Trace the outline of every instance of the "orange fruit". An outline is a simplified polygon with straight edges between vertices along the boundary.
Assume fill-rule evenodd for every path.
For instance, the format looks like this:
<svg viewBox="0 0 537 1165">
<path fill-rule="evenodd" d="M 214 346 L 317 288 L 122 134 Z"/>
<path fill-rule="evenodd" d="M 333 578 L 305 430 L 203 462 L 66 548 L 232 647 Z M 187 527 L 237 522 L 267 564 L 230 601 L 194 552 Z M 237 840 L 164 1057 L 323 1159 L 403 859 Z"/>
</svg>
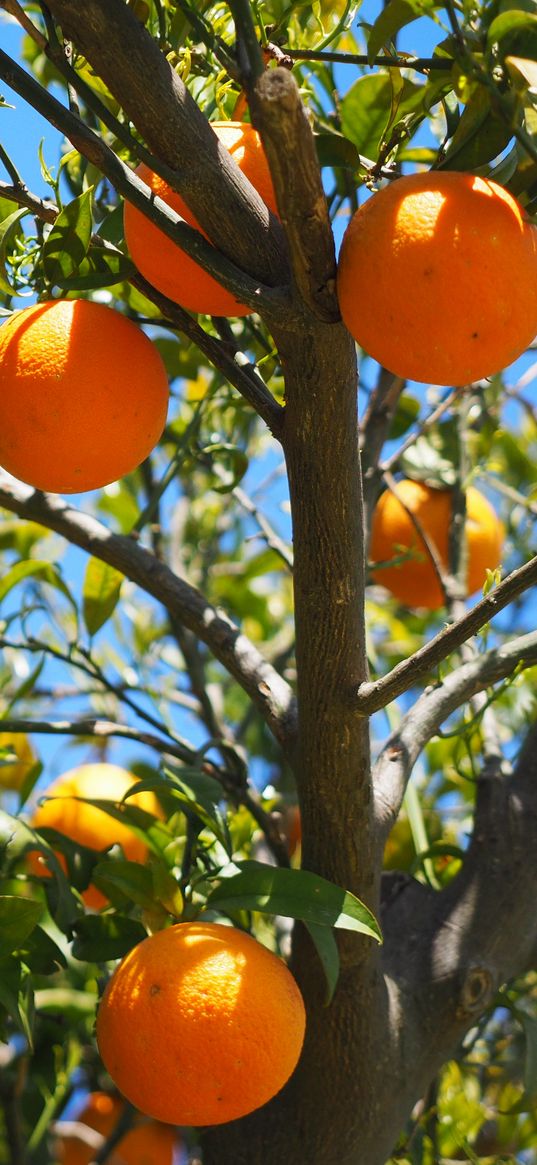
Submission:
<svg viewBox="0 0 537 1165">
<path fill-rule="evenodd" d="M 196 921 L 176 924 L 145 939 L 122 960 L 108 984 L 100 1004 L 97 1019 L 97 1040 L 101 1057 L 116 1086 L 138 1108 L 153 1118 L 181 1125 L 216 1125 L 239 1118 L 264 1104 L 283 1087 L 296 1066 L 304 1039 L 305 1011 L 299 988 L 284 962 L 244 932 L 219 924 Z"/>
<path fill-rule="evenodd" d="M 133 1125 L 117 1143 L 112 1153 L 107 1159 L 107 1165 L 173 1165 L 177 1138 L 174 1128 L 157 1122 L 142 1120 L 138 1117 Z M 120 1098 L 103 1092 L 94 1092 L 89 1095 L 81 1111 L 75 1118 L 77 1122 L 97 1132 L 102 1138 L 107 1139 L 113 1131 L 124 1109 L 124 1104 Z M 58 1127 L 59 1134 L 56 1148 L 59 1165 L 89 1165 L 94 1160 L 100 1146 L 75 1135 L 61 1136 L 61 1121 Z"/>
<path fill-rule="evenodd" d="M 252 309 L 238 302 L 232 293 L 226 290 L 129 202 L 125 202 L 124 211 L 125 236 L 131 256 L 142 275 L 156 288 L 171 299 L 190 311 L 221 316 L 242 316 L 250 313 Z M 211 123 L 212 128 L 237 164 L 271 210 L 276 214 L 276 200 L 267 160 L 257 131 L 248 123 L 226 121 Z M 142 163 L 134 172 L 164 201 L 190 225 L 197 228 L 206 237 L 195 217 L 178 194 L 164 181 Z"/>
<path fill-rule="evenodd" d="M 141 863 L 145 861 L 148 851 L 144 842 L 132 832 L 128 825 L 117 820 L 98 807 L 76 798 L 119 802 L 136 781 L 134 775 L 118 766 L 107 763 L 90 763 L 69 771 L 52 783 L 45 791 L 48 799 L 38 806 L 32 818 L 32 826 L 38 830 L 44 827 L 52 828 L 79 844 L 101 852 L 116 844 L 121 846 L 126 859 Z M 156 816 L 162 816 L 154 793 L 143 791 L 128 799 L 127 804 L 132 804 Z M 91 885 L 81 894 L 87 906 L 98 910 L 108 901 L 98 888 Z M 32 871 L 42 876 L 50 876 L 43 855 L 36 850 L 28 854 Z M 67 864 L 60 853 L 58 857 L 65 870 Z"/>
<path fill-rule="evenodd" d="M 19 790 L 22 786 L 29 771 L 36 763 L 36 757 L 28 737 L 24 734 L 0 733 L 0 748 L 8 749 L 18 757 L 16 761 L 0 764 L 0 788 L 8 790 Z"/>
<path fill-rule="evenodd" d="M 104 486 L 135 469 L 160 439 L 166 418 L 168 395 L 167 374 L 158 350 L 135 324 L 111 308 L 86 300 L 56 300 L 37 304 L 14 313 L 0 329 L 0 465 L 12 474 L 38 489 L 69 493 L 86 491 Z"/>
<path fill-rule="evenodd" d="M 411 551 L 414 555 L 396 565 L 382 567 L 372 572 L 373 581 L 381 583 L 400 601 L 411 607 L 423 607 L 433 610 L 443 606 L 444 600 L 439 582 L 424 541 L 418 533 L 405 507 L 416 517 L 426 535 L 435 546 L 441 561 L 447 569 L 449 549 L 449 530 L 452 506 L 451 490 L 437 490 L 419 482 L 406 479 L 397 483 L 398 498 L 388 490 L 381 495 L 373 515 L 371 541 L 371 557 L 374 562 L 385 562 Z M 467 594 L 471 595 L 484 585 L 487 567 L 493 571 L 500 563 L 503 541 L 503 527 L 491 505 L 477 489 L 470 487 L 466 492 Z"/>
<path fill-rule="evenodd" d="M 371 357 L 400 377 L 446 385 L 462 385 L 492 375 L 513 362 L 528 346 L 537 332 L 537 229 L 525 218 L 523 209 L 507 191 L 492 181 L 466 173 L 436 171 L 401 177 L 366 200 L 354 215 L 344 235 L 339 258 L 337 284 L 342 318 L 354 338 Z"/>
</svg>

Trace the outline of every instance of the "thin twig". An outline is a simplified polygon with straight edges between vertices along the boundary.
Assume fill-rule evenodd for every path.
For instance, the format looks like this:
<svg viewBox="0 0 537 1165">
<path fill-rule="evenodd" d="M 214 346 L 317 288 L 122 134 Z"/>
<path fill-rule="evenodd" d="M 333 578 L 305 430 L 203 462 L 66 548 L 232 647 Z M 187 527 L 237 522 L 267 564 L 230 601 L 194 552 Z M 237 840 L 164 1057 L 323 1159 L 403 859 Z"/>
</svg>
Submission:
<svg viewBox="0 0 537 1165">
<path fill-rule="evenodd" d="M 401 69 L 409 69 L 424 72 L 439 70 L 449 72 L 453 64 L 451 58 L 431 57 L 418 57 L 411 54 L 404 54 L 392 55 L 384 54 L 376 56 L 371 59 L 366 55 L 344 52 L 285 48 L 283 53 L 291 59 L 298 61 L 304 60 L 331 63 L 352 64 L 370 68 L 375 67 L 389 67 Z"/>
<path fill-rule="evenodd" d="M 387 833 L 397 816 L 402 802 L 407 781 L 422 750 L 446 719 L 474 695 L 520 670 L 533 666 L 537 661 L 537 631 L 517 638 L 456 668 L 444 677 L 441 683 L 427 688 L 403 718 L 397 730 L 386 743 L 375 765 L 374 780 L 378 822 Z"/>
<path fill-rule="evenodd" d="M 89 515 L 78 511 L 59 497 L 34 490 L 0 471 L 0 505 L 22 517 L 30 518 L 59 533 L 70 542 L 115 567 L 158 601 L 196 634 L 248 694 L 284 748 L 293 748 L 296 734 L 296 706 L 291 688 L 226 614 L 214 608 L 198 590 L 176 575 L 130 537 L 111 533 L 104 525 Z"/>
<path fill-rule="evenodd" d="M 408 658 L 395 666 L 388 674 L 377 680 L 360 685 L 354 697 L 355 709 L 365 716 L 386 706 L 433 670 L 510 603 L 537 582 L 537 555 L 530 561 L 511 573 L 457 622 L 444 629 L 430 641 Z"/>
</svg>

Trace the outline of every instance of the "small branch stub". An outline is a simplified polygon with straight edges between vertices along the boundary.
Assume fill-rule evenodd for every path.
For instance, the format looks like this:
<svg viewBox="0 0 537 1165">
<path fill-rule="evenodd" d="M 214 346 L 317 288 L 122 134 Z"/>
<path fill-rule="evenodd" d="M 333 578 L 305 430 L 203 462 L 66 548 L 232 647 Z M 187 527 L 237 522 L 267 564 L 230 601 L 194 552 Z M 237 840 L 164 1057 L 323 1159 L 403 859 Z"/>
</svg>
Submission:
<svg viewBox="0 0 537 1165">
<path fill-rule="evenodd" d="M 457 1011 L 457 1018 L 463 1020 L 470 1018 L 474 1015 L 481 1014 L 492 1001 L 496 990 L 496 984 L 491 971 L 483 966 L 471 966 L 465 976 L 459 996 Z"/>
</svg>

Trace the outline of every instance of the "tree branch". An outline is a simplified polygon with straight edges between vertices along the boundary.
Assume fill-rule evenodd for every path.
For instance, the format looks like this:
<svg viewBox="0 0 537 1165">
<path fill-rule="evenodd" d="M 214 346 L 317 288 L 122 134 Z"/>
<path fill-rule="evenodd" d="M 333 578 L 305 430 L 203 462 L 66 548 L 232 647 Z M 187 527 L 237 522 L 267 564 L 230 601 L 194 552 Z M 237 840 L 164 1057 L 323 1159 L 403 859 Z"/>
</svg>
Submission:
<svg viewBox="0 0 537 1165">
<path fill-rule="evenodd" d="M 329 323 L 339 321 L 340 315 L 336 292 L 336 264 L 334 243 L 313 135 L 303 107 L 296 81 L 286 69 L 278 68 L 266 70 L 249 92 L 252 120 L 261 136 L 269 162 L 276 193 L 279 213 L 284 227 L 290 251 L 292 271 L 299 294 L 314 316 Z"/>
<path fill-rule="evenodd" d="M 404 1020 L 402 1059 L 419 1066 L 413 1085 L 414 1095 L 421 1095 L 436 1071 L 453 1053 L 465 1032 L 491 1005 L 501 984 L 533 967 L 537 943 L 537 916 L 533 907 L 537 892 L 537 725 L 532 726 L 512 777 L 503 774 L 499 765 L 486 766 L 478 781 L 474 832 L 461 871 L 439 894 L 407 878 L 387 900 L 384 920 L 385 945 L 382 958 L 391 982 L 398 985 L 400 1015 Z M 407 1094 L 407 1112 L 413 1100 Z"/>
<path fill-rule="evenodd" d="M 537 582 L 537 555 L 528 562 L 508 575 L 504 580 L 457 622 L 447 627 L 411 656 L 395 666 L 388 674 L 377 680 L 360 685 L 354 697 L 354 706 L 361 715 L 368 715 L 384 707 L 415 684 L 443 661 L 511 602 Z"/>
<path fill-rule="evenodd" d="M 92 65 L 114 95 L 153 153 L 178 173 L 176 188 L 206 233 L 233 264 L 249 272 L 256 281 L 269 286 L 285 284 L 285 250 L 280 226 L 214 134 L 206 119 L 150 34 L 121 0 L 49 0 L 48 7 L 61 25 L 64 35 L 70 38 Z"/>
<path fill-rule="evenodd" d="M 537 632 L 531 632 L 499 647 L 464 664 L 450 673 L 436 686 L 427 688 L 405 716 L 397 730 L 387 741 L 375 765 L 373 775 L 378 823 L 385 837 L 397 818 L 407 783 L 415 763 L 424 746 L 435 734 L 442 723 L 464 703 L 477 693 L 515 673 L 537 663 Z"/>
<path fill-rule="evenodd" d="M 209 243 L 200 233 L 185 222 L 161 199 L 155 196 L 150 189 L 107 145 L 104 141 L 5 54 L 0 48 L 0 77 L 71 141 L 77 150 L 97 167 L 110 181 L 118 192 L 160 228 L 164 233 L 241 301 L 245 302 L 254 310 L 265 309 L 267 319 L 283 322 L 289 317 L 290 301 L 284 290 L 268 286 L 260 287 L 259 280 L 239 270 L 236 264 L 237 254 L 231 260 Z M 205 122 L 208 132 L 218 141 L 209 125 Z M 231 163 L 231 156 L 223 150 Z M 130 10 L 121 5 L 126 13 Z M 280 264 L 280 275 L 284 274 Z"/>
<path fill-rule="evenodd" d="M 26 519 L 30 519 L 58 532 L 70 542 L 113 566 L 163 604 L 172 616 L 180 620 L 208 646 L 214 655 L 247 693 L 282 746 L 292 749 L 295 730 L 295 706 L 291 688 L 225 613 L 214 608 L 196 589 L 180 578 L 130 537 L 113 534 L 95 519 L 78 511 L 59 497 L 33 490 L 0 471 L 0 505 Z"/>
<path fill-rule="evenodd" d="M 239 784 L 225 768 L 210 761 L 200 760 L 199 755 L 195 750 L 132 727 L 101 719 L 85 718 L 68 721 L 50 721 L 8 718 L 1 721 L 2 731 L 11 734 L 27 733 L 48 735 L 91 736 L 101 739 L 120 738 L 143 744 L 157 751 L 159 755 L 167 755 L 175 758 L 185 764 L 198 764 L 201 770 L 217 779 L 230 798 L 237 803 L 245 806 L 266 838 L 267 845 L 280 865 L 289 866 L 289 860 L 285 839 L 281 836 L 275 817 L 264 809 L 257 794 L 245 780 Z"/>
</svg>

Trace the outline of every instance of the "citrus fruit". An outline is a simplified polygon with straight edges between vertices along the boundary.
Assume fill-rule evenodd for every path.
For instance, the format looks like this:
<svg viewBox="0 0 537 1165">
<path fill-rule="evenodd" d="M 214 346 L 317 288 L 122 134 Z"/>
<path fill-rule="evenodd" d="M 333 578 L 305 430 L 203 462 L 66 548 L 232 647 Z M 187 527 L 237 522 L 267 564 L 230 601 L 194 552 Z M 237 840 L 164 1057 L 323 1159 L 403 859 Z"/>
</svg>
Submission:
<svg viewBox="0 0 537 1165">
<path fill-rule="evenodd" d="M 31 820 L 35 829 L 52 828 L 79 844 L 100 852 L 117 843 L 121 846 L 126 859 L 137 862 L 144 862 L 147 856 L 147 846 L 127 825 L 82 798 L 120 802 L 126 793 L 137 782 L 133 774 L 116 765 L 101 762 L 83 765 L 66 773 L 50 785 L 45 792 L 47 799 L 38 806 Z M 134 805 L 156 816 L 162 816 L 154 793 L 143 791 L 128 798 L 127 805 Z M 90 885 L 82 894 L 84 902 L 93 909 L 99 909 L 108 901 L 97 887 Z M 46 877 L 49 873 L 43 855 L 37 851 L 31 851 L 29 858 L 33 872 Z M 66 866 L 62 854 L 58 856 L 64 870 Z"/>
<path fill-rule="evenodd" d="M 400 377 L 444 385 L 462 385 L 493 374 L 510 364 L 527 348 L 537 332 L 537 229 L 525 219 L 523 209 L 507 191 L 492 181 L 466 173 L 437 171 L 406 176 L 393 182 L 365 201 L 354 215 L 344 235 L 339 258 L 337 284 L 342 319 L 355 339 L 371 357 Z"/>
<path fill-rule="evenodd" d="M 246 933 L 220 924 L 199 921 L 176 924 L 143 940 L 122 960 L 107 986 L 97 1014 L 97 1040 L 101 1057 L 116 1086 L 137 1108 L 156 1119 L 182 1125 L 216 1125 L 239 1118 L 264 1104 L 283 1087 L 296 1066 L 304 1038 L 305 1008 L 297 985 L 286 964 Z"/>
<path fill-rule="evenodd" d="M 225 316 L 244 316 L 252 310 L 237 301 L 233 294 L 225 289 L 131 204 L 126 201 L 124 209 L 125 236 L 131 256 L 142 275 L 157 289 L 183 307 L 194 312 Z M 276 201 L 267 160 L 257 131 L 248 123 L 226 121 L 211 123 L 212 128 L 237 164 L 271 210 L 276 214 Z M 179 195 L 142 163 L 134 172 L 164 201 L 191 226 L 195 227 L 205 235 L 194 216 Z"/>
<path fill-rule="evenodd" d="M 168 386 L 164 364 L 155 346 L 134 323 L 110 308 L 85 300 L 56 300 L 37 304 L 14 313 L 0 329 L 0 464 L 11 474 L 39 489 L 66 493 L 81 492 L 104 486 L 135 469 L 157 443 L 166 421 Z"/>
<path fill-rule="evenodd" d="M 19 790 L 23 784 L 27 775 L 36 762 L 36 758 L 29 740 L 25 734 L 0 733 L 0 748 L 7 749 L 18 758 L 14 762 L 0 763 L 0 787 L 9 790 Z"/>
<path fill-rule="evenodd" d="M 444 601 L 437 575 L 423 539 L 418 533 L 407 510 L 414 515 L 438 553 L 440 559 L 447 570 L 449 549 L 449 531 L 452 508 L 452 494 L 450 490 L 434 490 L 426 484 L 406 479 L 397 483 L 397 496 L 388 490 L 381 495 L 373 515 L 371 541 L 371 557 L 374 562 L 387 562 L 400 556 L 404 559 L 397 564 L 384 566 L 372 572 L 373 581 L 383 584 L 397 599 L 411 607 L 423 607 L 433 610 L 442 606 Z M 484 585 L 487 568 L 494 570 L 500 562 L 503 542 L 503 527 L 490 503 L 476 488 L 467 489 L 465 531 L 467 554 L 467 594 L 471 595 Z"/>
<path fill-rule="evenodd" d="M 107 1158 L 107 1165 L 173 1165 L 177 1137 L 175 1131 L 170 1126 L 142 1119 L 138 1116 Z M 101 1138 L 107 1139 L 114 1130 L 124 1109 L 124 1104 L 120 1098 L 104 1092 L 93 1092 L 87 1098 L 82 1109 L 74 1118 L 78 1123 L 99 1134 Z M 61 1136 L 62 1126 L 61 1121 L 57 1127 L 59 1134 L 56 1148 L 59 1165 L 90 1165 L 101 1146 L 90 1137 L 87 1141 L 80 1136 L 71 1135 Z"/>
</svg>

